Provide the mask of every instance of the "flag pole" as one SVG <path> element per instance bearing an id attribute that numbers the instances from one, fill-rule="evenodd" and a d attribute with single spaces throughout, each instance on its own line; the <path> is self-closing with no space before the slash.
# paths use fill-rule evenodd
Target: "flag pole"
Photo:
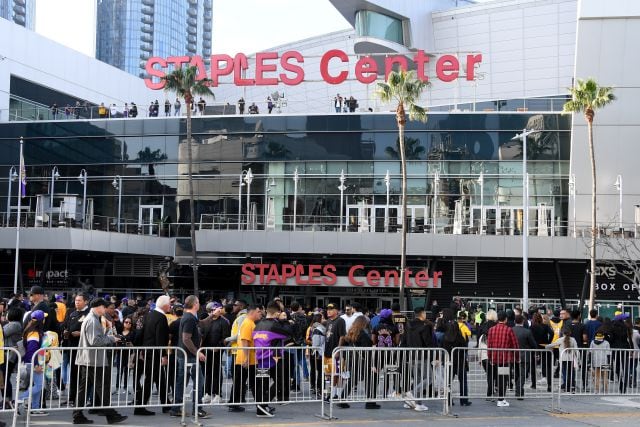
<path id="1" fill-rule="evenodd" d="M 18 197 L 17 214 L 16 237 L 15 254 L 14 277 L 14 285 L 13 290 L 14 294 L 17 294 L 18 282 L 19 254 L 20 225 L 21 209 L 21 200 L 24 194 L 24 185 L 26 181 L 24 160 L 23 153 L 23 139 L 21 136 L 20 141 L 20 150 L 19 159 L 20 163 L 19 168 L 19 174 Z"/>

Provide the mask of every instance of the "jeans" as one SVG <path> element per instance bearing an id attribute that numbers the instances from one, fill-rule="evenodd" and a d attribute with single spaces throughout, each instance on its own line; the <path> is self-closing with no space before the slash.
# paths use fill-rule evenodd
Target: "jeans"
<path id="1" fill-rule="evenodd" d="M 177 358 L 178 365 L 177 370 L 175 392 L 175 399 L 174 403 L 177 405 L 183 403 L 184 385 L 185 387 L 184 381 L 185 369 L 188 368 L 189 372 L 188 374 L 193 384 L 192 399 L 192 408 L 195 412 L 195 403 L 201 404 L 201 399 L 203 394 L 204 384 L 204 378 L 201 370 L 197 370 L 196 357 L 188 356 L 186 360 L 178 353 Z M 181 406 L 174 406 L 173 411 L 176 412 L 181 412 Z M 196 387 L 196 382 L 198 386 Z"/>
<path id="2" fill-rule="evenodd" d="M 31 409 L 40 409 L 41 405 L 41 401 L 43 385 L 44 381 L 44 372 L 38 372 L 34 370 L 33 373 L 33 384 L 31 388 L 24 391 L 20 393 L 19 399 L 24 400 L 28 399 L 31 394 Z M 31 372 L 32 364 L 27 362 L 26 366 L 27 372 Z"/>

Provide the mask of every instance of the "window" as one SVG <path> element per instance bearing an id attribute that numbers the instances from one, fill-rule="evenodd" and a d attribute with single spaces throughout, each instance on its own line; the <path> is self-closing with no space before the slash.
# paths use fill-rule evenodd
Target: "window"
<path id="1" fill-rule="evenodd" d="M 373 37 L 390 41 L 400 44 L 405 44 L 403 32 L 403 22 L 399 19 L 395 18 L 375 12 L 366 10 L 361 10 L 356 13 L 355 28 L 357 36 L 368 37 Z"/>

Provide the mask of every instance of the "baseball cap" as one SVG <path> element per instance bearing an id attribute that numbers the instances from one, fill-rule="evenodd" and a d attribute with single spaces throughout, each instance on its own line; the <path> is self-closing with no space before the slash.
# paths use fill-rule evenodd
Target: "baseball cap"
<path id="1" fill-rule="evenodd" d="M 102 298 L 97 298 L 93 300 L 92 301 L 90 305 L 91 308 L 95 308 L 100 306 L 107 307 L 109 306 L 109 303 L 107 301 Z"/>
<path id="2" fill-rule="evenodd" d="M 604 340 L 604 334 L 602 333 L 596 333 L 595 338 L 595 340 L 599 340 L 600 341 Z"/>
<path id="3" fill-rule="evenodd" d="M 49 315 L 41 310 L 36 310 L 32 312 L 30 316 L 31 318 L 32 319 L 40 321 L 45 320 L 43 319 Z"/>
<path id="4" fill-rule="evenodd" d="M 629 318 L 630 317 L 628 313 L 620 313 L 614 317 L 614 320 L 625 320 Z"/>
<path id="5" fill-rule="evenodd" d="M 58 301 L 60 301 L 64 299 L 64 294 L 56 294 L 55 296 L 55 300 Z"/>
<path id="6" fill-rule="evenodd" d="M 216 309 L 218 308 L 222 308 L 222 304 L 216 301 L 212 302 L 209 302 L 206 307 L 207 312 L 208 311 L 211 311 Z"/>
<path id="7" fill-rule="evenodd" d="M 44 289 L 40 286 L 33 286 L 30 291 L 30 295 L 43 295 L 44 293 Z"/>
<path id="8" fill-rule="evenodd" d="M 381 309 L 380 316 L 382 318 L 389 318 L 391 317 L 393 313 L 391 309 L 383 309 L 382 311 Z"/>
<path id="9" fill-rule="evenodd" d="M 326 306 L 327 311 L 328 310 L 332 310 L 337 309 L 337 306 L 335 304 L 331 303 Z"/>

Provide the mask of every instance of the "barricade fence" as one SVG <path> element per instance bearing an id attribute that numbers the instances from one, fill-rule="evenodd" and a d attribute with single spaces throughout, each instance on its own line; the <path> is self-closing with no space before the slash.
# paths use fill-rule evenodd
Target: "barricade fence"
<path id="1" fill-rule="evenodd" d="M 12 347 L 0 347 L 0 414 L 4 417 L 10 417 L 12 426 L 15 427 L 17 419 L 17 408 L 15 404 L 16 396 L 19 396 L 22 387 L 20 375 L 18 373 L 21 366 L 23 365 L 21 356 L 17 349 Z M 12 382 L 12 378 L 15 373 L 15 382 Z"/>
<path id="2" fill-rule="evenodd" d="M 190 375 L 195 385 L 193 399 L 195 406 L 195 421 L 198 422 L 198 410 L 208 406 L 227 405 L 231 407 L 242 407 L 246 404 L 256 405 L 256 414 L 262 417 L 273 417 L 274 408 L 270 405 L 274 403 L 285 404 L 323 402 L 324 389 L 322 357 L 322 349 L 314 347 L 274 346 L 272 347 L 208 347 L 200 348 L 196 356 L 192 358 L 193 365 Z M 303 381 L 304 376 L 310 376 L 309 384 Z"/>
<path id="3" fill-rule="evenodd" d="M 491 401 L 512 398 L 520 399 L 543 398 L 552 400 L 554 389 L 554 359 L 552 350 L 546 349 L 501 349 L 479 348 L 460 348 L 452 349 L 450 376 L 452 398 L 466 399 L 471 398 L 484 398 Z"/>
<path id="4" fill-rule="evenodd" d="M 117 415 L 117 410 L 123 408 L 147 408 L 158 407 L 170 409 L 180 413 L 184 425 L 186 413 L 186 401 L 183 397 L 186 386 L 186 374 L 180 371 L 181 361 L 186 359 L 185 351 L 177 347 L 133 347 L 124 345 L 115 347 L 60 347 L 40 348 L 24 366 L 23 380 L 26 387 L 19 398 L 26 412 L 26 425 L 28 426 L 33 415 L 38 415 L 44 407 L 48 411 L 73 411 L 73 418 L 81 417 L 83 409 L 107 417 L 107 421 Z M 157 396 L 151 396 L 154 385 L 158 391 Z M 63 399 L 62 389 L 66 390 L 67 398 Z"/>
<path id="5" fill-rule="evenodd" d="M 333 352 L 330 360 L 325 361 L 325 367 L 330 373 L 329 417 L 333 418 L 333 404 L 341 405 L 358 402 L 372 403 L 389 401 L 396 402 L 404 402 L 407 406 L 420 409 L 429 401 L 439 401 L 443 406 L 443 414 L 448 414 L 448 401 L 449 379 L 446 368 L 449 363 L 449 355 L 445 350 L 437 348 L 398 348 L 338 347 Z"/>
<path id="6" fill-rule="evenodd" d="M 557 388 L 558 396 L 558 407 L 560 407 L 562 399 L 567 397 L 594 396 L 626 396 L 635 397 L 640 396 L 640 388 L 638 378 L 638 363 L 640 359 L 640 350 L 634 349 L 588 348 L 565 348 L 560 353 L 559 361 L 560 371 L 560 377 Z"/>

